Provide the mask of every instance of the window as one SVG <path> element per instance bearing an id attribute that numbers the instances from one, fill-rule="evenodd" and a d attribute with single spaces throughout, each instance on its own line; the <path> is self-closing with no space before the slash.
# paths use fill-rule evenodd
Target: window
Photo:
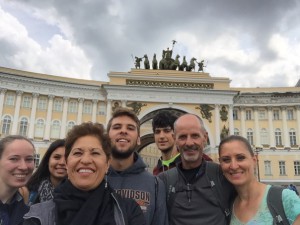
<path id="1" fill-rule="evenodd" d="M 290 145 L 293 146 L 297 145 L 296 136 L 296 131 L 294 129 L 290 129 L 289 133 Z"/>
<path id="2" fill-rule="evenodd" d="M 235 128 L 234 129 L 234 135 L 240 135 L 239 129 Z"/>
<path id="3" fill-rule="evenodd" d="M 100 102 L 99 105 L 98 114 L 101 115 L 106 115 L 106 106 L 105 102 Z"/>
<path id="4" fill-rule="evenodd" d="M 63 101 L 59 99 L 56 99 L 54 100 L 53 111 L 61 112 L 62 110 Z"/>
<path id="5" fill-rule="evenodd" d="M 2 134 L 9 134 L 10 132 L 10 128 L 11 124 L 12 120 L 11 122 L 11 117 L 7 115 L 6 115 L 3 120 L 2 125 Z"/>
<path id="6" fill-rule="evenodd" d="M 40 154 L 34 154 L 34 158 L 35 168 L 39 168 L 38 167 L 40 163 Z"/>
<path id="7" fill-rule="evenodd" d="M 23 100 L 22 105 L 23 108 L 30 108 L 31 106 L 31 97 L 29 96 L 23 96 Z"/>
<path id="8" fill-rule="evenodd" d="M 92 113 L 92 103 L 90 102 L 84 102 L 83 111 L 83 113 L 90 114 Z"/>
<path id="9" fill-rule="evenodd" d="M 300 175 L 300 161 L 294 161 L 294 169 L 295 175 Z"/>
<path id="10" fill-rule="evenodd" d="M 271 161 L 264 161 L 265 173 L 265 175 L 272 175 L 271 165 Z"/>
<path id="11" fill-rule="evenodd" d="M 269 143 L 268 133 L 266 129 L 264 128 L 262 128 L 260 132 L 261 142 L 262 145 L 268 145 Z"/>
<path id="12" fill-rule="evenodd" d="M 266 111 L 264 110 L 260 110 L 259 109 L 258 114 L 260 120 L 265 120 L 266 118 Z"/>
<path id="13" fill-rule="evenodd" d="M 67 131 L 71 130 L 75 125 L 75 122 L 71 121 L 69 121 L 67 127 Z"/>
<path id="14" fill-rule="evenodd" d="M 45 124 L 43 119 L 39 119 L 36 121 L 35 128 L 35 137 L 43 137 L 44 135 L 44 128 Z"/>
<path id="15" fill-rule="evenodd" d="M 288 109 L 287 112 L 287 120 L 293 120 L 294 118 L 293 113 L 293 109 Z"/>
<path id="16" fill-rule="evenodd" d="M 22 118 L 20 122 L 19 129 L 19 134 L 23 136 L 26 136 L 27 134 L 28 122 L 27 118 Z"/>
<path id="17" fill-rule="evenodd" d="M 246 110 L 246 120 L 251 120 L 252 118 L 251 110 Z"/>
<path id="18" fill-rule="evenodd" d="M 15 95 L 11 93 L 8 93 L 6 96 L 5 105 L 10 106 L 14 106 Z"/>
<path id="19" fill-rule="evenodd" d="M 77 102 L 75 101 L 70 101 L 68 105 L 68 112 L 72 113 L 76 113 L 77 111 Z"/>
<path id="20" fill-rule="evenodd" d="M 247 131 L 247 138 L 251 146 L 252 144 L 253 146 L 254 141 L 253 143 L 253 133 L 252 129 L 249 128 Z"/>
<path id="21" fill-rule="evenodd" d="M 275 120 L 279 120 L 279 110 L 273 110 L 273 119 Z"/>
<path id="22" fill-rule="evenodd" d="M 238 110 L 233 110 L 233 120 L 238 120 Z"/>
<path id="23" fill-rule="evenodd" d="M 45 97 L 40 97 L 38 101 L 38 107 L 37 108 L 41 110 L 46 110 L 47 106 L 47 98 Z"/>
<path id="24" fill-rule="evenodd" d="M 61 126 L 59 121 L 58 120 L 54 120 L 52 123 L 51 130 L 51 138 L 58 139 L 60 136 L 60 128 Z"/>
<path id="25" fill-rule="evenodd" d="M 286 175 L 285 165 L 285 161 L 279 161 L 279 171 L 280 175 Z"/>
<path id="26" fill-rule="evenodd" d="M 275 130 L 275 142 L 276 146 L 281 146 L 282 144 L 281 130 L 278 128 L 276 129 Z"/>

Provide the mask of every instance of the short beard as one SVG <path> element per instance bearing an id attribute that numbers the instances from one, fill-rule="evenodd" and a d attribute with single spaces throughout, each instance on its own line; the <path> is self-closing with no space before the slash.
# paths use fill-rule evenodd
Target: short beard
<path id="1" fill-rule="evenodd" d="M 126 159 L 130 157 L 135 151 L 135 147 L 131 148 L 130 147 L 127 151 L 121 152 L 115 147 L 112 147 L 111 151 L 112 155 L 113 158 L 118 159 Z"/>

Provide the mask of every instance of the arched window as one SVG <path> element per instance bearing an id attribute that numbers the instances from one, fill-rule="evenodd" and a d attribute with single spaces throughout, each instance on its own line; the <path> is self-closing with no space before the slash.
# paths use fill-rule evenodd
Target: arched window
<path id="1" fill-rule="evenodd" d="M 60 121 L 56 120 L 55 119 L 52 123 L 51 128 L 51 138 L 56 139 L 58 139 L 60 136 L 60 130 L 61 126 Z"/>
<path id="2" fill-rule="evenodd" d="M 263 127 L 260 131 L 261 143 L 263 145 L 268 145 L 269 143 L 268 133 L 266 129 L 264 128 Z"/>
<path id="3" fill-rule="evenodd" d="M 75 122 L 71 121 L 69 121 L 67 125 L 67 131 L 71 130 L 75 125 Z"/>
<path id="4" fill-rule="evenodd" d="M 253 140 L 253 131 L 250 127 L 247 131 L 247 138 L 251 146 L 252 144 L 253 146 L 254 141 Z"/>
<path id="5" fill-rule="evenodd" d="M 68 107 L 68 112 L 72 113 L 76 113 L 77 111 L 77 101 L 72 100 L 72 101 L 69 102 Z"/>
<path id="6" fill-rule="evenodd" d="M 240 135 L 239 129 L 235 128 L 234 129 L 234 135 Z"/>
<path id="7" fill-rule="evenodd" d="M 11 118 L 11 117 L 7 115 L 3 118 L 2 127 L 2 134 L 4 134 L 8 135 L 10 133 L 11 121 L 12 123 Z"/>
<path id="8" fill-rule="evenodd" d="M 28 119 L 24 117 L 23 117 L 20 122 L 19 127 L 19 134 L 23 136 L 26 136 L 27 134 L 28 123 Z"/>
<path id="9" fill-rule="evenodd" d="M 278 128 L 276 128 L 275 131 L 275 142 L 276 146 L 281 146 L 282 144 L 281 130 Z"/>
<path id="10" fill-rule="evenodd" d="M 36 121 L 35 128 L 35 137 L 43 137 L 44 135 L 44 131 L 45 123 L 43 119 L 39 119 Z"/>
<path id="11" fill-rule="evenodd" d="M 289 133 L 290 145 L 293 146 L 297 145 L 296 133 L 295 129 L 291 128 L 289 131 Z"/>

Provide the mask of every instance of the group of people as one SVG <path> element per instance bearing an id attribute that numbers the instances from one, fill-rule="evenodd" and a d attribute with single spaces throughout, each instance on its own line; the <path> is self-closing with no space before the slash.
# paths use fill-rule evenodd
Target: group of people
<path id="1" fill-rule="evenodd" d="M 141 157 L 135 150 L 140 143 L 140 122 L 134 112 L 124 108 L 119 108 L 114 112 L 105 129 L 101 124 L 89 122 L 74 126 L 68 133 L 65 140 L 57 140 L 51 144 L 37 170 L 32 175 L 34 168 L 34 145 L 25 137 L 13 135 L 0 139 L 0 225 L 42 225 L 46 224 L 69 225 L 135 225 L 232 224 L 273 224 L 273 218 L 267 206 L 267 196 L 270 186 L 258 182 L 255 176 L 256 159 L 247 140 L 240 136 L 228 136 L 219 145 L 219 164 L 215 163 L 203 152 L 208 142 L 208 136 L 201 118 L 193 114 L 184 114 L 178 118 L 166 110 L 159 112 L 153 119 L 152 123 L 155 142 L 162 155 L 152 174 L 146 170 L 146 166 Z M 300 199 L 292 190 L 284 189 L 281 198 L 285 214 L 290 224 L 300 224 Z"/>

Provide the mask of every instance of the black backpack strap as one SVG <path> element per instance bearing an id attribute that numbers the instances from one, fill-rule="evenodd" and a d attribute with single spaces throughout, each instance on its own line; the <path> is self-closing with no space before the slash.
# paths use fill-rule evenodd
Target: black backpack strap
<path id="1" fill-rule="evenodd" d="M 269 210 L 272 215 L 274 220 L 274 224 L 287 225 L 291 224 L 289 223 L 284 210 L 282 200 L 282 194 L 283 188 L 276 186 L 271 186 L 268 193 L 267 198 L 267 203 Z"/>
<path id="2" fill-rule="evenodd" d="M 229 222 L 231 213 L 231 211 L 229 207 L 230 205 L 224 198 L 224 193 L 223 186 L 220 179 L 220 168 L 219 164 L 212 162 L 207 161 L 206 164 L 206 175 L 210 183 L 212 191 L 216 198 L 220 207 L 224 213 L 226 218 L 227 222 Z"/>

